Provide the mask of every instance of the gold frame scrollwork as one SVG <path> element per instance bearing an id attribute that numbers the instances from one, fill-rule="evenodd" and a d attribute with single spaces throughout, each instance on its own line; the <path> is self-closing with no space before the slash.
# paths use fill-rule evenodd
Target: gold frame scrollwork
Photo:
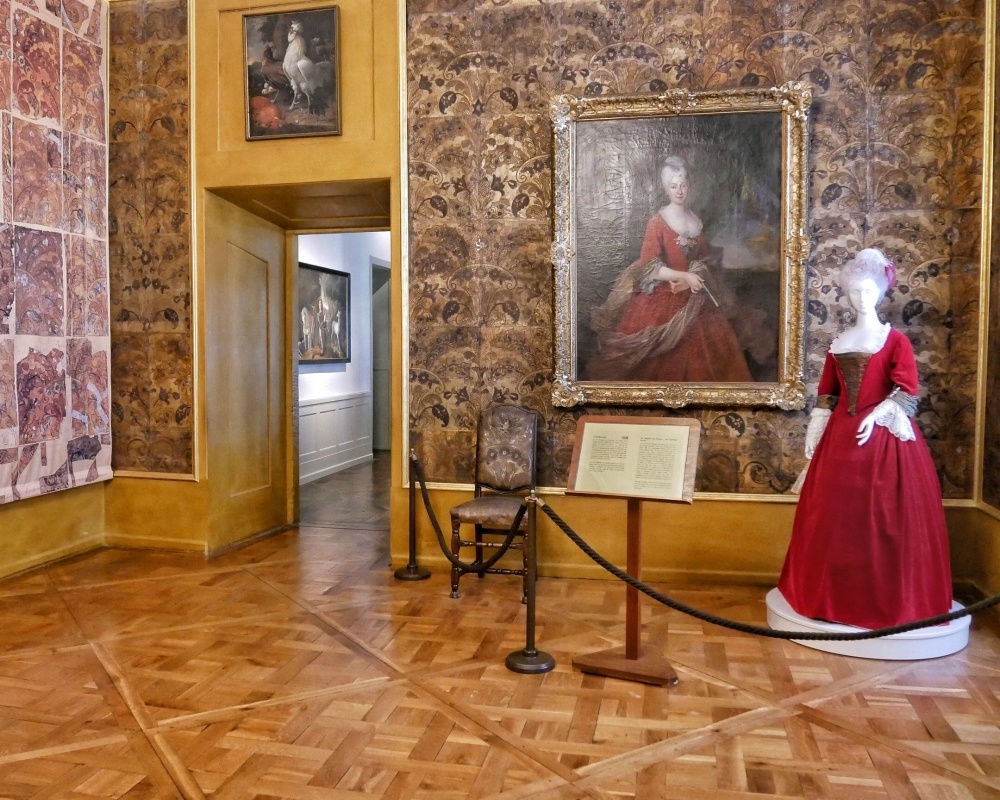
<path id="1" fill-rule="evenodd" d="M 550 111 L 554 128 L 555 150 L 555 227 L 552 253 L 555 275 L 555 376 L 551 402 L 558 407 L 598 404 L 631 406 L 658 405 L 672 408 L 692 405 L 715 406 L 772 406 L 790 410 L 805 406 L 805 385 L 803 380 L 805 291 L 804 286 L 808 241 L 806 226 L 807 171 L 806 166 L 808 112 L 812 93 L 807 86 L 794 82 L 778 87 L 695 92 L 677 89 L 656 95 L 590 97 L 561 96 L 554 99 Z M 594 121 L 771 111 L 781 113 L 781 174 L 780 287 L 776 382 L 742 383 L 668 383 L 587 381 L 577 379 L 577 252 L 576 193 L 579 181 L 576 174 L 578 125 Z"/>

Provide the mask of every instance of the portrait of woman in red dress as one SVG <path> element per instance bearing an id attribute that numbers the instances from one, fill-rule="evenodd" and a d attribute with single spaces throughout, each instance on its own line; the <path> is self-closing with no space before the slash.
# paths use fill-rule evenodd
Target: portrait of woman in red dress
<path id="1" fill-rule="evenodd" d="M 748 382 L 753 381 L 743 350 L 731 325 L 711 291 L 710 274 L 719 261 L 706 240 L 701 219 L 687 207 L 690 191 L 687 166 L 681 158 L 671 157 L 665 160 L 660 176 L 668 202 L 649 220 L 638 259 L 625 269 L 617 279 L 607 300 L 591 312 L 591 325 L 597 336 L 597 352 L 587 360 L 583 378 L 590 381 L 691 382 Z"/>
<path id="2" fill-rule="evenodd" d="M 947 533 L 938 478 L 927 446 L 912 420 L 918 404 L 917 368 L 912 346 L 907 337 L 879 320 L 875 308 L 895 279 L 895 268 L 880 251 L 867 248 L 841 269 L 840 284 L 858 315 L 856 323 L 835 338 L 828 353 L 806 435 L 806 456 L 810 458 L 793 524 L 792 537 L 778 586 L 787 603 L 801 616 L 870 629 L 891 626 L 941 614 L 951 610 L 952 590 Z"/>

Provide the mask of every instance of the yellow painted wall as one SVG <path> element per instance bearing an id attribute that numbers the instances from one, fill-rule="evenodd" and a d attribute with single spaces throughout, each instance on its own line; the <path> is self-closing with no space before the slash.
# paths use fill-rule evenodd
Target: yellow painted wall
<path id="1" fill-rule="evenodd" d="M 377 178 L 393 178 L 394 209 L 398 209 L 399 143 L 398 68 L 396 9 L 395 0 L 366 0 L 340 3 L 342 136 L 295 138 L 249 142 L 245 141 L 244 98 L 243 14 L 265 11 L 306 10 L 330 5 L 326 1 L 289 4 L 239 3 L 229 0 L 200 0 L 192 5 L 191 31 L 195 61 L 193 84 L 196 150 L 196 190 L 212 187 L 289 184 Z"/>
<path id="2" fill-rule="evenodd" d="M 107 525 L 110 543 L 212 551 L 255 532 L 241 524 L 242 516 L 224 513 L 225 482 L 219 472 L 241 454 L 211 435 L 207 421 L 223 387 L 207 384 L 206 363 L 214 358 L 240 359 L 241 353 L 219 353 L 205 331 L 213 304 L 206 302 L 207 226 L 213 224 L 206 212 L 206 193 L 215 187 L 256 186 L 385 178 L 391 181 L 393 213 L 393 262 L 399 264 L 399 111 L 396 6 L 394 0 L 340 3 L 343 135 L 246 142 L 244 120 L 243 14 L 269 11 L 301 10 L 329 5 L 325 2 L 284 4 L 200 0 L 191 4 L 190 24 L 193 98 L 193 229 L 196 361 L 196 480 L 187 482 L 137 478 L 113 481 L 108 491 Z M 291 447 L 283 456 L 288 477 L 295 476 Z M 399 270 L 395 270 L 394 303 L 400 297 Z M 285 437 L 291 436 L 290 414 L 281 423 Z M 280 509 L 283 520 L 292 519 L 287 504 Z"/>
<path id="3" fill-rule="evenodd" d="M 146 478 L 118 477 L 107 484 L 105 506 L 106 544 L 125 547 L 148 547 L 205 552 L 208 535 L 208 486 L 189 480 L 165 480 Z"/>
<path id="4" fill-rule="evenodd" d="M 778 577 L 789 542 L 796 504 L 790 502 L 742 501 L 696 499 L 692 505 L 650 502 L 643 504 L 643 574 L 646 579 L 685 583 L 727 583 L 773 585 Z M 946 509 L 950 537 L 954 578 L 985 590 L 1000 591 L 1000 522 L 973 507 L 951 506 Z M 545 495 L 541 497 L 600 554 L 622 567 L 626 566 L 626 501 L 596 497 Z M 539 574 L 591 578 L 611 577 L 582 553 L 549 519 L 539 512 Z M 449 570 L 422 504 L 418 498 L 418 563 L 436 572 Z M 400 504 L 393 507 L 392 562 L 397 566 L 407 563 L 408 504 L 406 491 L 399 489 Z M 446 539 L 450 543 L 449 508 L 470 498 L 471 492 L 439 489 L 431 491 L 432 503 Z M 462 560 L 472 560 L 472 549 L 462 551 Z M 518 561 L 519 553 L 504 558 Z"/>
<path id="5" fill-rule="evenodd" d="M 0 507 L 0 578 L 97 547 L 103 543 L 105 495 L 105 484 L 96 484 L 11 503 Z"/>
<path id="6" fill-rule="evenodd" d="M 651 502 L 643 503 L 643 575 L 651 580 L 765 583 L 775 577 L 785 554 L 795 506 L 790 503 L 698 500 L 694 505 Z M 626 500 L 595 497 L 546 495 L 541 498 L 600 553 L 620 566 L 625 564 Z M 538 554 L 540 574 L 597 578 L 607 577 L 606 573 L 581 553 L 549 519 L 539 512 Z M 422 504 L 418 501 L 418 539 L 421 564 L 437 570 L 447 567 Z M 432 501 L 446 538 L 450 542 L 449 508 L 470 498 L 472 491 L 436 490 L 432 492 Z M 393 563 L 406 564 L 409 507 L 403 506 L 401 519 L 394 519 L 392 549 Z M 472 550 L 465 550 L 461 558 L 471 560 Z"/>
<path id="7" fill-rule="evenodd" d="M 1000 593 L 1000 521 L 994 512 L 976 509 L 963 509 L 960 525 L 953 522 L 956 509 L 949 516 L 949 527 L 951 535 L 953 567 L 956 578 L 970 582 L 988 595 Z"/>

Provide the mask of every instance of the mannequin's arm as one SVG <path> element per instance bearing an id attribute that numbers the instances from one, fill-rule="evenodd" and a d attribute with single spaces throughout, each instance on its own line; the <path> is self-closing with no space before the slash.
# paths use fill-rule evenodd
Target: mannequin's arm
<path id="1" fill-rule="evenodd" d="M 810 417 L 805 436 L 805 455 L 807 459 L 811 459 L 827 425 L 832 412 L 830 409 L 817 406 L 810 412 Z"/>

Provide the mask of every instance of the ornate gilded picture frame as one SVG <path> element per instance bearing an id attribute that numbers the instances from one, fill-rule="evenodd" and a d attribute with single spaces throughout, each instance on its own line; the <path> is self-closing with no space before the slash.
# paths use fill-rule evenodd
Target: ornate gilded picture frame
<path id="1" fill-rule="evenodd" d="M 804 278 L 808 244 L 806 229 L 806 142 L 810 90 L 796 82 L 779 87 L 700 92 L 677 90 L 658 95 L 555 98 L 551 108 L 555 139 L 555 379 L 552 403 L 565 408 L 584 404 L 689 406 L 775 406 L 787 409 L 803 408 L 805 397 L 803 374 Z"/>

